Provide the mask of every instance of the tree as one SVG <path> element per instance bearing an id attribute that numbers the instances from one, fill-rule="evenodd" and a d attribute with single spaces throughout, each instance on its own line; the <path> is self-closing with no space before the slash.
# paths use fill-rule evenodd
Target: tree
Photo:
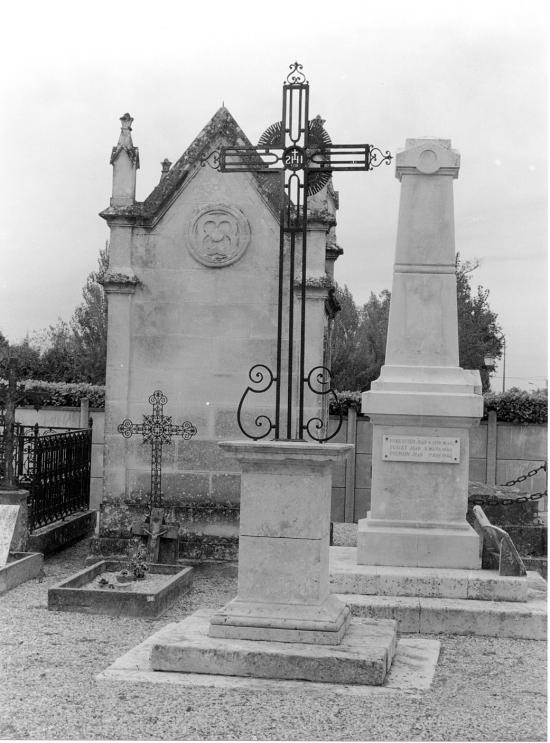
<path id="1" fill-rule="evenodd" d="M 369 390 L 372 382 L 379 377 L 381 368 L 385 361 L 385 354 L 391 293 L 384 289 L 378 296 L 372 292 L 367 303 L 354 314 L 353 309 L 355 305 L 350 291 L 346 286 L 344 290 L 338 289 L 337 296 L 343 307 L 341 319 L 336 318 L 332 340 L 333 385 L 337 390 Z M 490 308 L 488 303 L 489 291 L 480 286 L 473 292 L 470 283 L 470 275 L 477 267 L 476 263 L 461 260 L 457 253 L 456 262 L 459 356 L 459 365 L 466 369 L 480 370 L 483 392 L 490 390 L 489 370 L 485 367 L 485 358 L 489 356 L 497 360 L 502 356 L 503 344 L 502 333 L 497 321 L 497 315 Z"/>
<path id="2" fill-rule="evenodd" d="M 104 384 L 105 379 L 107 324 L 107 307 L 103 289 L 99 282 L 108 267 L 108 245 L 99 254 L 98 269 L 89 274 L 82 292 L 83 300 L 75 310 L 72 318 L 69 323 L 59 319 L 55 325 L 50 325 L 45 332 L 37 334 L 37 339 L 45 347 L 41 355 L 40 378 L 46 381 L 87 382 L 94 384 Z"/>
<path id="3" fill-rule="evenodd" d="M 364 361 L 361 366 L 358 362 L 357 389 L 366 390 L 370 389 L 371 383 L 379 377 L 381 368 L 385 360 L 385 355 L 391 293 L 387 290 L 383 290 L 378 296 L 371 291 L 369 299 L 362 309 L 358 337 L 358 349 Z"/>
<path id="4" fill-rule="evenodd" d="M 108 266 L 108 245 L 100 253 L 98 261 L 98 270 L 90 273 L 82 292 L 84 301 L 76 308 L 71 323 L 81 379 L 94 384 L 105 384 L 105 376 L 107 341 L 107 304 L 103 288 L 99 282 L 106 271 Z"/>
<path id="5" fill-rule="evenodd" d="M 76 382 L 81 381 L 77 352 L 74 333 L 70 325 L 66 322 L 59 319 L 56 325 L 50 325 L 46 332 L 48 346 L 41 354 L 41 372 L 40 379 L 47 381 L 53 381 Z"/>
<path id="6" fill-rule="evenodd" d="M 472 292 L 469 276 L 479 265 L 468 262 L 463 262 L 457 252 L 456 261 L 458 328 L 459 350 L 459 365 L 466 369 L 475 369 L 480 370 L 483 392 L 490 390 L 490 379 L 489 372 L 485 365 L 485 357 L 502 358 L 503 342 L 501 327 L 497 324 L 497 314 L 490 309 L 488 302 L 489 291 L 478 285 L 475 293 Z"/>
<path id="7" fill-rule="evenodd" d="M 359 312 L 350 291 L 346 285 L 342 288 L 336 285 L 336 298 L 341 307 L 340 311 L 336 314 L 331 336 L 331 367 L 333 388 L 341 390 L 351 390 L 355 389 L 357 371 L 355 367 L 358 359 L 357 354 L 357 333 L 359 325 Z"/>
<path id="8" fill-rule="evenodd" d="M 35 378 L 40 375 L 41 366 L 40 353 L 38 349 L 31 345 L 29 338 L 27 336 L 22 342 L 15 344 L 10 344 L 2 334 L 0 334 L 0 377 L 8 378 L 8 367 L 10 358 L 19 378 Z"/>

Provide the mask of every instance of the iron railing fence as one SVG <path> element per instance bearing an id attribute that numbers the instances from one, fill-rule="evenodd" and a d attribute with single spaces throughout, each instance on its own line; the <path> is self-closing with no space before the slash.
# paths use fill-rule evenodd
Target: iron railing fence
<path id="1" fill-rule="evenodd" d="M 31 532 L 45 525 L 66 518 L 69 514 L 89 509 L 92 434 L 91 422 L 89 429 L 76 429 L 61 427 L 27 426 L 16 423 L 14 427 L 14 471 L 17 484 L 21 487 L 29 490 L 28 509 L 28 527 Z M 0 475 L 5 468 L 4 435 L 3 426 L 0 424 Z"/>

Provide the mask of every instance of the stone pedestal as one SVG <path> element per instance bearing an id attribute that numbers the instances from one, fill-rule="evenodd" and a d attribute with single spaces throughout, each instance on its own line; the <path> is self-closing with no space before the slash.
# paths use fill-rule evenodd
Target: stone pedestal
<path id="1" fill-rule="evenodd" d="M 315 444 L 299 442 L 237 442 L 220 442 L 221 449 L 239 461 L 242 470 L 238 592 L 237 597 L 211 618 L 209 633 L 210 637 L 339 645 L 349 622 L 348 607 L 329 593 L 329 541 L 332 462 L 343 459 L 353 450 L 353 446 L 344 444 Z"/>
<path id="2" fill-rule="evenodd" d="M 458 176 L 460 157 L 447 140 L 407 140 L 406 149 L 397 155 L 396 173 L 402 184 L 394 275 L 385 363 L 379 378 L 363 396 L 363 409 L 373 422 L 373 451 L 371 509 L 366 518 L 359 522 L 357 562 L 361 564 L 448 568 L 480 568 L 479 537 L 466 521 L 469 459 L 469 428 L 478 424 L 483 408 L 479 375 L 458 367 L 458 337 L 452 180 Z"/>

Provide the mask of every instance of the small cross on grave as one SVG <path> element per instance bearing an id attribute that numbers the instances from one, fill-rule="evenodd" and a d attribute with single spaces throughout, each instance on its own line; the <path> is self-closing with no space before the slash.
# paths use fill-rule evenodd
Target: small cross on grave
<path id="1" fill-rule="evenodd" d="M 169 444 L 173 435 L 180 435 L 187 441 L 198 433 L 196 427 L 188 421 L 178 424 L 172 424 L 172 417 L 163 415 L 163 409 L 168 400 L 162 391 L 156 390 L 148 399 L 153 408 L 152 415 L 143 415 L 143 423 L 137 424 L 126 418 L 116 429 L 127 439 L 136 434 L 142 434 L 144 443 L 151 443 L 151 486 L 149 510 L 149 516 L 145 523 L 134 527 L 133 533 L 147 538 L 148 559 L 150 563 L 173 563 L 177 562 L 178 530 L 178 523 L 166 523 L 162 501 L 161 479 L 162 475 L 162 448 L 164 444 Z"/>

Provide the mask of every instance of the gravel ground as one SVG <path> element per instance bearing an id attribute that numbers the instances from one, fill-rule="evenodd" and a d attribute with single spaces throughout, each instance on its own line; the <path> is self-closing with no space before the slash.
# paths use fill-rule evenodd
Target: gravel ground
<path id="1" fill-rule="evenodd" d="M 311 692 L 304 683 L 303 693 L 295 692 L 191 688 L 165 684 L 96 682 L 94 677 L 125 652 L 168 623 L 178 620 L 200 608 L 218 608 L 235 595 L 237 570 L 235 564 L 204 564 L 196 567 L 193 589 L 157 621 L 47 611 L 47 589 L 83 567 L 87 549 L 85 541 L 45 561 L 45 580 L 32 580 L 0 596 L 0 739 L 253 740 L 533 741 L 546 740 L 546 646 L 543 642 L 475 637 L 441 636 L 441 652 L 433 685 L 429 691 L 374 690 L 367 698 Z M 353 528 L 336 526 L 335 543 L 353 543 Z"/>

